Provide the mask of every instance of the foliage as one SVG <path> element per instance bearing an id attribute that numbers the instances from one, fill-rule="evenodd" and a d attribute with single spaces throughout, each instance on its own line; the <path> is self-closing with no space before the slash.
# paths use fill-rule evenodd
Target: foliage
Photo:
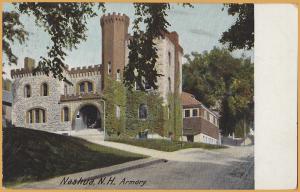
<path id="1" fill-rule="evenodd" d="M 253 48 L 254 44 L 254 4 L 225 4 L 224 7 L 227 8 L 228 14 L 232 16 L 237 16 L 237 20 L 236 21 L 228 30 L 228 31 L 223 32 L 221 39 L 219 41 L 223 44 L 224 44 L 228 43 L 229 47 L 228 47 L 230 51 L 237 49 L 247 49 L 249 50 Z"/>
<path id="2" fill-rule="evenodd" d="M 182 112 L 181 108 L 182 108 L 180 96 L 179 98 L 176 94 L 170 93 L 168 96 L 168 100 L 169 106 L 166 106 L 165 109 L 165 127 L 166 127 L 164 136 L 165 135 L 168 136 L 171 134 L 172 135 L 172 139 L 177 140 L 179 140 L 182 135 L 183 122 L 182 117 Z"/>
<path id="3" fill-rule="evenodd" d="M 192 56 L 188 55 L 186 56 L 187 60 L 187 64 L 183 66 L 183 86 L 184 90 L 195 95 L 198 100 L 199 100 L 208 107 L 219 112 L 221 116 L 220 123 L 220 127 L 224 135 L 234 132 L 241 120 L 246 120 L 247 124 L 253 123 L 254 115 L 254 102 L 253 98 L 254 86 L 254 67 L 250 60 L 251 59 L 237 58 L 232 57 L 229 52 L 225 49 L 214 48 L 211 52 L 205 52 L 201 54 L 197 53 L 192 53 Z"/>
<path id="4" fill-rule="evenodd" d="M 162 136 L 164 136 L 165 131 L 164 130 L 165 115 L 164 114 L 163 100 L 157 93 L 151 92 L 147 93 L 142 91 L 127 91 L 127 97 L 126 120 L 126 135 L 135 137 L 139 132 L 145 131 L 147 128 L 150 133 L 156 133 Z M 139 119 L 139 108 L 141 104 L 145 104 L 148 108 L 148 112 L 147 119 Z"/>
<path id="5" fill-rule="evenodd" d="M 166 19 L 167 15 L 168 17 L 167 11 L 170 10 L 170 3 L 134 3 L 136 17 L 133 23 L 133 36 L 128 47 L 129 49 L 129 62 L 125 68 L 124 75 L 124 82 L 127 87 L 131 90 L 136 83 L 143 90 L 145 89 L 144 86 L 146 84 L 154 89 L 158 89 L 157 82 L 157 77 L 161 76 L 163 75 L 158 73 L 155 67 L 156 62 L 158 58 L 157 50 L 155 40 L 156 39 L 163 37 L 164 33 L 168 33 L 167 28 L 170 24 Z M 141 29 L 142 23 L 146 26 L 144 31 Z M 186 3 L 182 5 L 192 7 L 191 4 Z"/>
<path id="6" fill-rule="evenodd" d="M 33 16 L 37 25 L 42 28 L 47 32 L 53 44 L 47 47 L 47 56 L 41 56 L 38 67 L 35 71 L 43 71 L 47 76 L 51 72 L 55 78 L 57 77 L 61 80 L 67 81 L 66 77 L 63 76 L 63 67 L 66 67 L 64 62 L 66 54 L 66 50 L 76 49 L 81 42 L 86 40 L 87 24 L 88 19 L 97 16 L 97 15 L 94 9 L 95 3 L 24 3 L 14 3 L 15 8 L 22 14 L 26 14 L 29 16 Z M 16 37 L 22 43 L 24 42 L 28 32 L 24 32 L 23 26 L 18 19 L 20 15 L 16 14 L 9 14 L 3 21 L 11 21 L 11 25 L 17 24 L 21 27 L 19 31 L 13 31 L 16 36 L 11 36 L 12 40 Z M 11 45 L 5 42 L 4 47 L 5 54 L 7 55 L 11 63 L 16 63 L 16 56 L 11 51 L 10 46 Z M 4 37 L 9 36 L 9 31 L 4 31 Z M 98 9 L 102 7 L 103 9 L 103 3 L 98 3 Z"/>
<path id="7" fill-rule="evenodd" d="M 156 45 L 154 39 L 162 37 L 163 33 L 167 31 L 167 28 L 170 24 L 166 21 L 165 16 L 167 16 L 166 11 L 170 9 L 169 3 L 162 3 L 156 4 L 146 3 L 142 4 L 138 3 L 134 3 L 136 19 L 134 20 L 133 27 L 133 37 L 129 45 L 129 64 L 125 67 L 124 76 L 124 82 L 129 89 L 132 89 L 135 82 L 144 90 L 143 84 L 148 83 L 149 86 L 157 90 L 157 77 L 160 76 L 155 68 L 155 65 L 158 57 Z M 140 27 L 141 22 L 142 23 L 146 24 L 147 28 L 143 32 Z"/>
<path id="8" fill-rule="evenodd" d="M 144 158 L 144 156 L 94 144 L 78 138 L 50 133 L 42 131 L 26 129 L 28 128 L 9 127 L 3 129 L 3 181 L 6 186 L 24 182 L 41 180 L 53 177 L 99 168 L 110 166 L 138 159 Z"/>
<path id="9" fill-rule="evenodd" d="M 3 12 L 3 18 L 2 27 L 3 33 L 2 37 L 3 53 L 7 56 L 8 62 L 7 64 L 9 65 L 13 64 L 17 65 L 18 61 L 18 60 L 17 56 L 13 53 L 11 46 L 11 44 L 17 41 L 21 44 L 25 43 L 28 37 L 28 32 L 24 30 L 24 26 L 21 22 L 19 18 L 20 16 L 17 12 L 13 11 L 11 12 Z"/>
<path id="10" fill-rule="evenodd" d="M 202 143 L 190 142 L 172 141 L 164 139 L 138 139 L 120 138 L 109 138 L 108 141 L 123 143 L 131 145 L 138 146 L 146 148 L 155 149 L 155 150 L 171 152 L 183 149 L 192 148 L 217 149 L 224 148 L 226 148 L 224 146 L 220 146 Z"/>
<path id="11" fill-rule="evenodd" d="M 122 83 L 111 79 L 110 77 L 105 77 L 105 84 L 110 86 L 105 86 L 103 93 L 106 100 L 106 112 L 105 110 L 106 120 L 105 126 L 107 134 L 119 134 L 123 133 L 125 129 L 126 107 L 126 90 Z M 116 106 L 120 106 L 120 118 L 116 118 Z"/>

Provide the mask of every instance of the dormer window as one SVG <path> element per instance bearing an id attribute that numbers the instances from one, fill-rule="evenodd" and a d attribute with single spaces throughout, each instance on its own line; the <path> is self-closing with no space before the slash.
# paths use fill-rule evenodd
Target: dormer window
<path id="1" fill-rule="evenodd" d="M 26 86 L 25 84 L 24 91 L 24 97 L 28 98 L 31 97 L 31 88 L 29 84 L 27 84 Z"/>

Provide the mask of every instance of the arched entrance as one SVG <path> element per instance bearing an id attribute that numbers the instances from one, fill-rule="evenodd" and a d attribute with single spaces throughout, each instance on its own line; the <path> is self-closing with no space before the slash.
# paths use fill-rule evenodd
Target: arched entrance
<path id="1" fill-rule="evenodd" d="M 92 129 L 102 129 L 101 114 L 98 108 L 94 105 L 90 104 L 85 104 L 87 105 L 80 106 L 75 112 L 75 116 L 73 120 L 72 127 L 73 130 Z"/>

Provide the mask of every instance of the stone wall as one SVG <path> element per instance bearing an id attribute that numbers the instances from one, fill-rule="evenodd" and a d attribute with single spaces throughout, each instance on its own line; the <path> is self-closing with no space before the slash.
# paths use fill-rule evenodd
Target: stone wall
<path id="1" fill-rule="evenodd" d="M 68 129 L 68 126 L 61 123 L 59 99 L 63 91 L 63 82 L 45 75 L 41 75 L 35 76 L 29 75 L 25 77 L 17 77 L 14 81 L 13 86 L 13 90 L 14 100 L 12 110 L 12 122 L 17 126 L 43 130 L 52 131 L 63 130 Z M 46 123 L 26 123 L 26 112 L 34 108 L 42 108 L 46 110 Z M 47 83 L 49 91 L 49 96 L 41 96 L 40 92 L 42 83 Z M 24 87 L 28 84 L 31 88 L 31 97 L 27 98 L 24 95 Z"/>
<path id="2" fill-rule="evenodd" d="M 87 80 L 93 82 L 94 86 L 94 91 L 101 93 L 101 78 L 100 73 L 93 75 L 88 75 L 83 73 L 82 75 L 79 74 L 73 77 L 67 77 L 74 85 L 69 85 L 50 76 L 42 75 L 33 76 L 29 74 L 25 76 L 17 76 L 14 80 L 13 86 L 13 90 L 14 100 L 12 108 L 12 123 L 17 126 L 48 131 L 66 131 L 72 129 L 72 120 L 67 122 L 62 122 L 61 115 L 62 108 L 66 106 L 69 107 L 71 117 L 73 117 L 76 110 L 81 106 L 85 104 L 91 104 L 95 105 L 99 110 L 102 114 L 103 103 L 102 105 L 100 99 L 84 100 L 65 102 L 60 103 L 60 98 L 64 93 L 64 86 L 67 85 L 68 94 L 76 94 L 76 87 L 77 83 L 83 81 Z M 26 123 L 26 112 L 34 108 L 40 108 L 45 109 L 46 113 L 46 123 Z M 41 86 L 44 82 L 48 84 L 49 94 L 48 96 L 41 96 Z M 25 85 L 30 85 L 31 89 L 31 97 L 27 98 L 24 95 L 24 89 Z"/>

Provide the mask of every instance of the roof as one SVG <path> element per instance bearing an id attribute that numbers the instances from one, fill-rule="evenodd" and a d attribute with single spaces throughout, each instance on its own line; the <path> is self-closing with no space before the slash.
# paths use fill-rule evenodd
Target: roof
<path id="1" fill-rule="evenodd" d="M 182 92 L 181 97 L 181 102 L 183 106 L 199 105 L 201 105 L 201 102 L 197 100 L 194 96 L 194 95 L 191 94 L 186 92 Z"/>

